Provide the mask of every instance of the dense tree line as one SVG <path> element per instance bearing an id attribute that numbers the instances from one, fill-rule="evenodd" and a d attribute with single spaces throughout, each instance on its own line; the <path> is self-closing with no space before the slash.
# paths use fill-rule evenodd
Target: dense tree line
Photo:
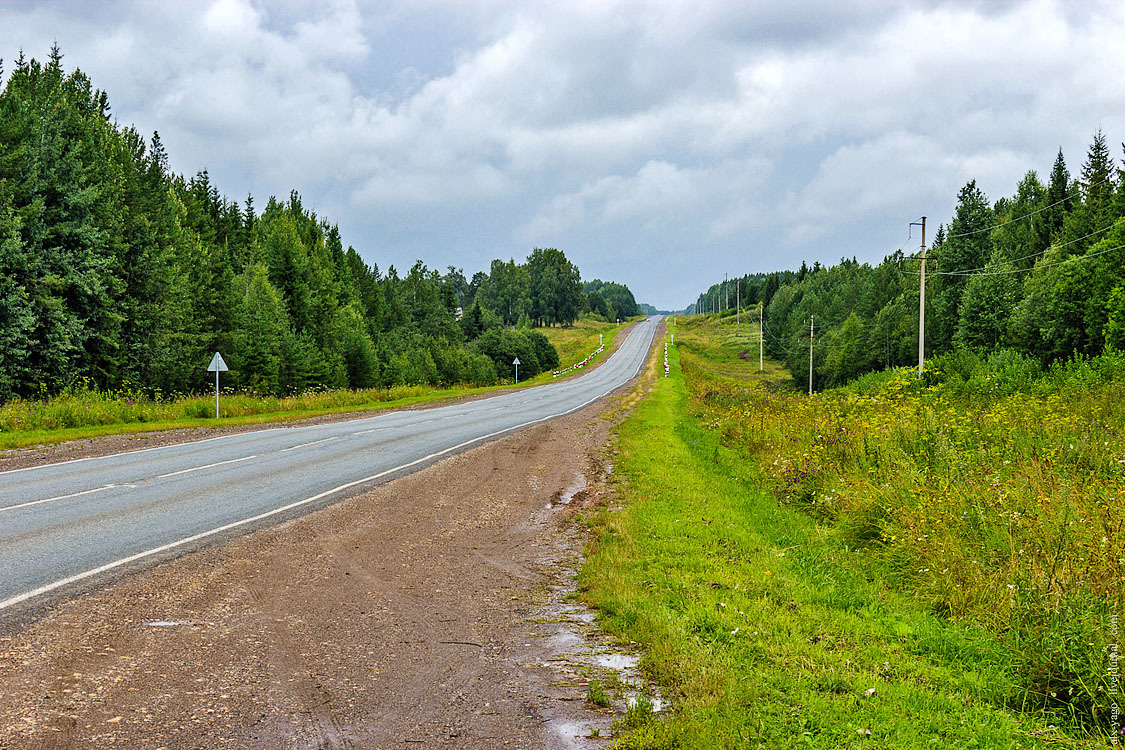
<path id="1" fill-rule="evenodd" d="M 705 314 L 725 309 L 752 308 L 761 304 L 768 305 L 774 295 L 781 286 L 807 274 L 810 269 L 804 263 L 800 272 L 784 271 L 751 274 L 738 278 L 728 279 L 713 285 L 706 291 L 700 294 L 694 303 L 683 310 L 683 314 Z"/>
<path id="2" fill-rule="evenodd" d="M 540 249 L 536 248 L 522 265 L 511 259 L 506 262 L 494 259 L 487 275 L 482 272 L 475 275 L 462 298 L 462 304 L 473 303 L 496 315 L 503 325 L 547 326 L 572 324 L 585 309 L 579 269 L 567 259 L 563 252 L 554 248 Z"/>
<path id="3" fill-rule="evenodd" d="M 1060 149 L 1046 182 L 1033 169 L 1019 182 L 1014 195 L 991 202 L 973 180 L 960 189 L 953 219 L 938 227 L 927 255 L 926 316 L 926 357 L 963 348 L 987 354 L 1008 350 L 1044 363 L 1077 355 L 1096 355 L 1108 347 L 1125 348 L 1125 181 L 1122 169 L 1113 162 L 1104 134 L 1097 132 L 1078 176 L 1072 178 Z M 815 316 L 814 378 L 817 388 L 839 384 L 870 370 L 917 363 L 920 258 L 899 251 L 874 266 L 845 259 L 833 267 L 803 266 L 799 271 L 751 276 L 710 287 L 689 311 L 732 308 L 736 286 L 744 309 L 764 305 L 766 348 L 803 379 L 807 372 L 810 317 Z"/>
<path id="4" fill-rule="evenodd" d="M 344 244 L 336 226 L 305 207 L 296 191 L 283 200 L 271 198 L 259 212 L 250 196 L 242 203 L 223 197 L 204 170 L 189 179 L 172 173 L 158 133 L 147 141 L 134 129 L 113 122 L 107 97 L 80 71 L 65 73 L 57 47 L 45 63 L 18 57 L 0 93 L 0 399 L 52 393 L 81 380 L 107 389 L 126 384 L 167 393 L 196 391 L 207 386 L 205 367 L 213 351 L 221 351 L 231 368 L 228 384 L 274 394 L 316 388 L 363 387 L 400 384 L 489 383 L 511 376 L 511 360 L 518 355 L 524 377 L 558 365 L 557 352 L 534 325 L 568 325 L 589 307 L 577 268 L 557 249 L 535 249 L 524 263 L 497 261 L 469 281 L 458 268 L 442 274 L 419 261 L 402 276 L 392 265 L 383 272 Z"/>
<path id="5" fill-rule="evenodd" d="M 623 320 L 643 313 L 630 290 L 626 286 L 612 282 L 606 282 L 596 279 L 583 285 L 583 292 L 586 296 L 586 306 L 589 311 L 608 322 Z"/>

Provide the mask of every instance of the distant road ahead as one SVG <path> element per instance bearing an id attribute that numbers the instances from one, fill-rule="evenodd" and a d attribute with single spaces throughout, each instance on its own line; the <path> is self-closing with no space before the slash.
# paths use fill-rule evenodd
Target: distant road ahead
<path id="1" fill-rule="evenodd" d="M 157 559 L 219 535 L 236 533 L 332 501 L 499 436 L 577 410 L 616 389 L 637 374 L 647 357 L 659 318 L 655 316 L 637 325 L 607 362 L 581 377 L 461 404 L 422 410 L 392 412 L 350 421 L 228 435 L 182 444 L 0 473 L 0 615 L 34 599 L 124 566 Z"/>

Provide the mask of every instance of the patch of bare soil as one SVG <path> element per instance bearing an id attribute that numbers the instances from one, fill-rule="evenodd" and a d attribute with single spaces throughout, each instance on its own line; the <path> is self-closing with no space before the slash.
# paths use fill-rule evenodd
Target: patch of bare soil
<path id="1" fill-rule="evenodd" d="M 0 636 L 0 748 L 254 748 L 575 747 L 557 727 L 588 712 L 579 679 L 563 684 L 540 666 L 554 658 L 559 645 L 545 636 L 541 613 L 560 589 L 560 561 L 574 561 L 582 542 L 568 517 L 592 491 L 580 477 L 594 476 L 609 433 L 604 404 L 484 445 L 310 515 L 178 558 L 56 606 L 25 628 Z"/>

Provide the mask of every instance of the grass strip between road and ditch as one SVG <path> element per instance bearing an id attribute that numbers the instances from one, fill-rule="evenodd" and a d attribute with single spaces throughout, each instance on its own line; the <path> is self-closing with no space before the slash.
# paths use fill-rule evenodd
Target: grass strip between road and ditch
<path id="1" fill-rule="evenodd" d="M 1002 707 L 1011 687 L 1010 654 L 999 639 L 976 627 L 940 619 L 913 598 L 894 592 L 832 528 L 780 503 L 761 486 L 755 461 L 728 448 L 693 414 L 677 351 L 670 346 L 671 377 L 658 377 L 652 392 L 619 428 L 614 473 L 618 505 L 587 521 L 595 534 L 579 579 L 580 594 L 599 611 L 599 624 L 626 642 L 635 642 L 642 651 L 641 666 L 672 706 L 669 715 L 627 722 L 632 728 L 616 741 L 621 748 L 821 747 L 826 748 L 1015 748 L 1096 746 L 1049 725 L 1043 715 L 1020 714 Z"/>
<path id="2" fill-rule="evenodd" d="M 50 399 L 18 399 L 0 406 L 0 451 L 107 436 L 189 429 L 274 424 L 327 416 L 342 416 L 443 402 L 543 384 L 556 380 L 547 371 L 514 386 L 510 383 L 491 386 L 452 386 L 406 385 L 358 390 L 340 389 L 280 397 L 225 392 L 220 395 L 220 418 L 216 421 L 214 394 L 171 397 L 150 394 L 136 387 L 105 391 L 82 384 Z M 603 336 L 606 349 L 598 359 L 606 359 L 616 346 L 617 333 L 632 322 L 616 325 L 581 318 L 574 326 L 540 329 L 558 350 L 564 366 L 580 361 L 598 348 L 599 334 Z"/>

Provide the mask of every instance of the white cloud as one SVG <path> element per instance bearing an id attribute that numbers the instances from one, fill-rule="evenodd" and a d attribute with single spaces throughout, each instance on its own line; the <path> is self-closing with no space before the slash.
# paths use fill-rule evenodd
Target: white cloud
<path id="1" fill-rule="evenodd" d="M 1125 7 L 1116 3 L 1016 2 L 654 2 L 589 0 L 575 3 L 335 2 L 324 4 L 228 0 L 201 3 L 56 1 L 0 8 L 0 55 L 10 62 L 21 47 L 41 59 L 57 38 L 68 66 L 79 66 L 108 91 L 117 117 L 146 133 L 160 129 L 175 169 L 191 174 L 204 166 L 231 196 L 279 194 L 298 188 L 318 211 L 341 223 L 346 239 L 383 267 L 423 258 L 432 265 L 463 264 L 454 251 L 480 257 L 523 256 L 532 244 L 558 244 L 592 277 L 622 273 L 640 297 L 663 305 L 684 304 L 721 272 L 747 272 L 854 254 L 878 260 L 906 222 L 925 212 L 937 223 L 950 216 L 958 187 L 974 177 L 992 198 L 1011 193 L 1027 168 L 1047 170 L 1060 144 L 1076 173 L 1093 130 L 1101 125 L 1113 143 L 1125 137 L 1125 108 L 1114 73 L 1125 66 Z M 650 254 L 662 263 L 621 264 Z"/>
<path id="2" fill-rule="evenodd" d="M 259 32 L 260 14 L 247 0 L 215 0 L 204 13 L 201 19 L 201 25 L 211 34 L 228 41 L 237 41 L 255 35 Z"/>

